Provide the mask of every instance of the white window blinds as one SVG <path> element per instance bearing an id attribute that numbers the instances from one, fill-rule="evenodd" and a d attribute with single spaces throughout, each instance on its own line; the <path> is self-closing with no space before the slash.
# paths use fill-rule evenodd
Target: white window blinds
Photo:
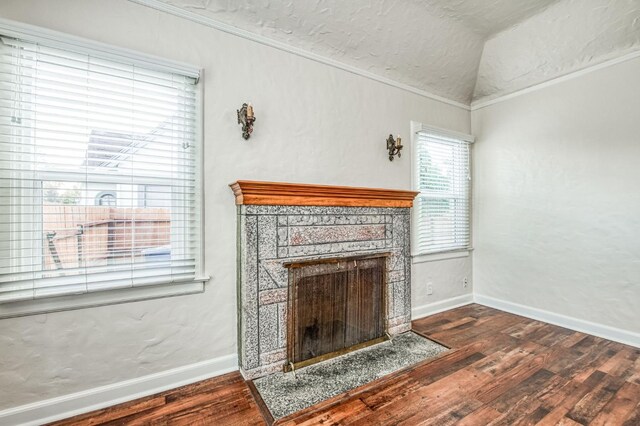
<path id="1" fill-rule="evenodd" d="M 115 60 L 107 55 L 93 55 L 85 50 L 69 48 L 0 35 L 0 303 L 168 283 L 181 284 L 199 279 L 200 245 L 200 217 L 199 140 L 196 136 L 196 78 L 157 67 L 145 67 L 133 62 Z"/>
<path id="2" fill-rule="evenodd" d="M 427 254 L 468 248 L 470 244 L 470 155 L 468 142 L 420 130 L 417 134 L 415 162 L 415 186 L 419 193 L 416 200 L 414 212 L 416 216 L 416 240 L 414 246 L 415 254 Z"/>

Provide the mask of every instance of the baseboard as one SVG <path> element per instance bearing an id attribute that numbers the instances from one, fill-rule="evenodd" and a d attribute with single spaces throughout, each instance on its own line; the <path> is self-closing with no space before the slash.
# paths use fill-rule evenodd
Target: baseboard
<path id="1" fill-rule="evenodd" d="M 539 309 L 491 297 L 478 294 L 474 294 L 474 302 L 483 305 L 518 315 L 552 324 L 573 330 L 600 337 L 635 347 L 640 348 L 640 334 L 625 330 L 576 318 Z"/>
<path id="2" fill-rule="evenodd" d="M 39 425 L 66 418 L 147 396 L 230 372 L 238 369 L 238 360 L 236 355 L 229 355 L 137 378 L 95 388 L 0 411 L 0 425 Z"/>
<path id="3" fill-rule="evenodd" d="M 466 294 L 441 301 L 412 308 L 412 321 L 420 318 L 438 313 L 459 307 L 473 303 L 474 299 L 472 294 Z"/>

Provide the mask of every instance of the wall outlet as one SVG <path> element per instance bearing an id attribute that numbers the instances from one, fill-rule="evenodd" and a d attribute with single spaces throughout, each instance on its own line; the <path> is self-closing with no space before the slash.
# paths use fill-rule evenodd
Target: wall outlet
<path id="1" fill-rule="evenodd" d="M 430 282 L 428 283 L 427 284 L 427 295 L 429 295 L 433 294 L 433 286 L 431 282 Z"/>
<path id="2" fill-rule="evenodd" d="M 467 288 L 468 286 L 469 280 L 468 282 L 468 277 L 464 277 L 462 282 L 463 286 L 463 288 Z"/>

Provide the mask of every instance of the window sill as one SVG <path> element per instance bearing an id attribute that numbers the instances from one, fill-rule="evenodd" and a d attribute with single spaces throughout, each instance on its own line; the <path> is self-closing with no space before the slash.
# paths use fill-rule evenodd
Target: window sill
<path id="1" fill-rule="evenodd" d="M 465 249 L 459 250 L 446 252 L 426 254 L 412 254 L 412 264 L 420 263 L 453 259 L 458 258 L 468 257 L 473 249 Z"/>
<path id="2" fill-rule="evenodd" d="M 179 284 L 163 284 L 145 287 L 138 287 L 103 291 L 78 295 L 54 297 L 5 303 L 0 305 L 0 319 L 55 312 L 79 309 L 161 298 L 199 293 L 204 292 L 204 285 L 208 278 L 204 278 L 193 281 Z"/>

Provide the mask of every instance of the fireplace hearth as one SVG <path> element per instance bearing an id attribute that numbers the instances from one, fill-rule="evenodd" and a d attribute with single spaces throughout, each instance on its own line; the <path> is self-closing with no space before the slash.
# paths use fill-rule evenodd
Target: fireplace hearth
<path id="1" fill-rule="evenodd" d="M 410 209 L 415 192 L 376 189 L 239 181 L 232 185 L 238 206 L 238 341 L 240 370 L 248 380 L 283 370 L 292 364 L 305 365 L 346 350 L 410 330 Z"/>

